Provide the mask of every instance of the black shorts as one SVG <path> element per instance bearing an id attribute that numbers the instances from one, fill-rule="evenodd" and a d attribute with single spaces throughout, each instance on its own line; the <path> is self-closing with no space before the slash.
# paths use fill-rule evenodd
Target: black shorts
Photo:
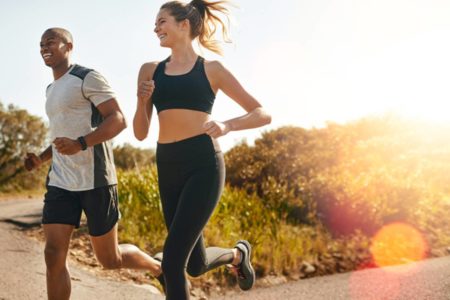
<path id="1" fill-rule="evenodd" d="M 85 213 L 90 236 L 100 236 L 110 231 L 117 222 L 120 216 L 118 205 L 117 185 L 111 185 L 97 188 L 85 191 L 70 191 L 52 186 L 47 186 L 47 191 L 45 195 L 42 222 L 44 224 L 63 224 L 74 225 L 77 229 L 80 225 L 82 210 Z"/>

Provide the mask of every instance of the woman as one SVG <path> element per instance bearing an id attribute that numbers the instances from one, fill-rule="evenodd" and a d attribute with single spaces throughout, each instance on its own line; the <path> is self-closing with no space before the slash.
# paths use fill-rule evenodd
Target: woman
<path id="1" fill-rule="evenodd" d="M 167 299 L 190 299 L 185 272 L 192 276 L 198 276 L 221 265 L 231 264 L 236 268 L 240 289 L 249 290 L 254 285 L 255 275 L 250 262 L 251 246 L 247 241 L 239 240 L 233 249 L 226 249 L 214 247 L 205 248 L 202 233 L 205 226 L 218 202 L 224 185 L 225 175 L 223 155 L 215 139 L 232 131 L 259 127 L 271 123 L 271 118 L 262 108 L 258 101 L 246 92 L 232 74 L 217 61 L 206 61 L 195 52 L 192 45 L 193 40 L 197 39 L 204 48 L 220 53 L 220 47 L 212 40 L 216 27 L 221 25 L 224 38 L 227 38 L 227 28 L 216 13 L 227 15 L 228 11 L 223 5 L 226 1 L 211 2 L 200 0 L 194 0 L 188 4 L 177 1 L 171 1 L 163 4 L 157 16 L 154 31 L 160 40 L 160 46 L 171 48 L 171 56 L 160 62 L 146 63 L 141 67 L 138 78 L 138 99 L 136 112 L 133 121 L 134 133 L 137 139 L 142 140 L 147 138 L 154 104 L 158 113 L 159 125 L 159 134 L 157 146 L 157 163 L 160 193 L 164 217 L 168 231 L 163 251 L 162 271 L 164 275 L 165 287 Z M 212 120 L 210 116 L 216 93 L 220 89 L 247 111 L 245 115 L 222 122 Z"/>

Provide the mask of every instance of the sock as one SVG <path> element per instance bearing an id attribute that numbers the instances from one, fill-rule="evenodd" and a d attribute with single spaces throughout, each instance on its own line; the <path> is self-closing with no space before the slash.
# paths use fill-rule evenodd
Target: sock
<path id="1" fill-rule="evenodd" d="M 239 262 L 233 266 L 238 266 L 242 263 L 244 255 L 245 255 L 239 248 L 235 247 L 235 249 L 241 253 Z"/>

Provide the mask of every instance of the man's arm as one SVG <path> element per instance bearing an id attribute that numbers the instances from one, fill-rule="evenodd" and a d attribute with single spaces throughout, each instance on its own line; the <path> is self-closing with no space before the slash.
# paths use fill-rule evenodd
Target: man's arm
<path id="1" fill-rule="evenodd" d="M 97 108 L 104 119 L 100 125 L 92 132 L 84 136 L 87 147 L 90 147 L 113 138 L 118 135 L 121 131 L 127 127 L 125 118 L 116 100 L 113 98 L 98 105 Z M 72 155 L 82 150 L 82 146 L 78 140 L 74 140 L 64 137 L 58 137 L 53 142 L 57 151 L 62 154 L 67 155 Z"/>
<path id="2" fill-rule="evenodd" d="M 52 159 L 52 147 L 50 144 L 38 157 L 36 154 L 32 153 L 27 153 L 24 163 L 27 170 L 30 171 L 37 168 L 43 163 L 48 160 Z"/>
<path id="3" fill-rule="evenodd" d="M 126 121 L 124 116 L 116 100 L 114 98 L 104 102 L 97 106 L 97 108 L 105 120 L 98 126 L 96 130 L 92 132 L 85 136 L 86 143 L 88 147 L 98 144 L 111 139 L 118 135 L 119 133 L 127 127 Z"/>

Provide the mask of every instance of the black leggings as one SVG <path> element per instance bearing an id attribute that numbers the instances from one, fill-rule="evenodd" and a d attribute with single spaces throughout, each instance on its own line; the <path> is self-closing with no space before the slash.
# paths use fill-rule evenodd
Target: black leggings
<path id="1" fill-rule="evenodd" d="M 203 134 L 177 142 L 157 145 L 157 162 L 160 194 L 165 221 L 168 231 L 168 235 L 164 245 L 162 266 L 166 287 L 166 299 L 175 300 L 189 299 L 189 292 L 185 272 L 192 276 L 199 276 L 204 273 L 219 266 L 231 263 L 233 259 L 233 250 L 214 247 L 205 248 L 202 231 L 212 214 L 217 204 L 223 189 L 225 178 L 225 171 L 223 155 L 215 140 L 207 135 Z"/>

